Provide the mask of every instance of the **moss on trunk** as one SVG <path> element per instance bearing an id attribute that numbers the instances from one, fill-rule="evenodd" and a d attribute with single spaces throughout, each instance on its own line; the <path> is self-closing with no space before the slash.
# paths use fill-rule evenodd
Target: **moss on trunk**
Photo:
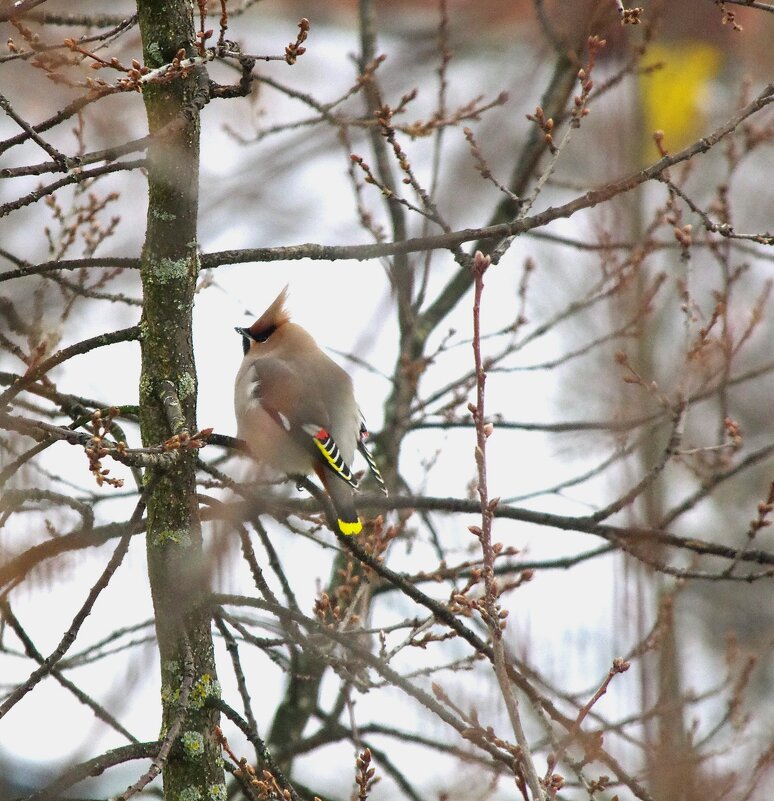
<path id="1" fill-rule="evenodd" d="M 167 126 L 167 131 L 148 148 L 149 197 L 146 234 L 141 267 L 143 297 L 140 413 L 143 442 L 147 445 L 161 443 L 173 435 L 160 396 L 160 383 L 168 379 L 176 389 L 188 430 L 194 432 L 197 384 L 192 337 L 192 307 L 198 270 L 197 231 L 200 90 L 195 69 L 186 77 L 145 87 L 144 98 L 151 134 Z M 162 473 L 148 501 L 147 556 L 161 664 L 163 717 L 162 734 L 171 726 L 183 677 L 186 651 L 189 647 L 194 669 L 194 681 L 181 734 L 163 770 L 164 794 L 169 801 L 218 801 L 226 796 L 220 750 L 213 734 L 218 714 L 206 705 L 207 697 L 219 694 L 208 607 L 209 579 L 195 492 L 195 452 L 190 452 Z M 181 48 L 192 57 L 194 37 L 192 7 L 188 1 L 138 0 L 138 9 L 145 65 L 154 68 L 170 62 Z"/>

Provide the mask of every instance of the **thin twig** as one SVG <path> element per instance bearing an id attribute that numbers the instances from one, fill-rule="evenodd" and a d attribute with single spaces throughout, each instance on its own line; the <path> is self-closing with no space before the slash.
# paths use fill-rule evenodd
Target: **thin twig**
<path id="1" fill-rule="evenodd" d="M 146 166 L 147 162 L 145 158 L 128 161 L 124 161 L 113 164 L 108 164 L 89 170 L 74 171 L 60 179 L 45 186 L 40 187 L 25 195 L 0 206 L 0 219 L 14 211 L 32 204 L 66 186 L 81 183 L 104 175 L 122 171 L 127 171 L 136 169 Z"/>
<path id="2" fill-rule="evenodd" d="M 486 450 L 486 443 L 493 430 L 491 424 L 486 423 L 485 408 L 485 395 L 486 373 L 482 361 L 480 314 L 484 275 L 490 264 L 489 257 L 476 250 L 472 265 L 474 285 L 473 318 L 473 348 L 476 382 L 476 403 L 468 405 L 475 421 L 476 435 L 475 460 L 477 471 L 481 518 L 481 526 L 470 530 L 478 536 L 481 546 L 483 561 L 484 599 L 484 620 L 491 634 L 492 662 L 495 673 L 516 740 L 520 748 L 519 761 L 534 801 L 542 801 L 546 797 L 540 782 L 523 726 L 517 699 L 514 693 L 508 673 L 502 639 L 502 630 L 504 626 L 498 601 L 499 591 L 494 573 L 495 553 L 491 536 L 493 512 L 498 503 L 497 499 L 490 501 L 488 494 Z"/>
<path id="3" fill-rule="evenodd" d="M 87 353 L 97 348 L 104 347 L 120 342 L 139 340 L 140 334 L 140 326 L 133 326 L 128 328 L 103 334 L 84 340 L 59 351 L 30 370 L 20 379 L 12 384 L 0 396 L 0 408 L 6 405 L 17 395 L 45 375 L 52 369 L 70 358 Z"/>
<path id="4" fill-rule="evenodd" d="M 453 249 L 461 244 L 479 239 L 498 239 L 522 234 L 558 219 L 568 218 L 581 210 L 593 207 L 657 177 L 674 165 L 688 161 L 699 154 L 705 153 L 734 131 L 747 118 L 774 102 L 774 84 L 768 84 L 758 96 L 711 133 L 675 154 L 667 155 L 645 168 L 591 190 L 568 202 L 522 219 L 475 229 L 464 229 L 448 233 L 375 244 L 346 246 L 328 246 L 316 244 L 306 244 L 276 248 L 255 248 L 203 254 L 200 264 L 204 270 L 223 265 L 260 261 L 274 261 L 303 259 L 324 260 L 354 259 L 363 260 L 440 248 Z"/>
<path id="5" fill-rule="evenodd" d="M 132 785 L 123 792 L 115 797 L 115 801 L 126 801 L 139 792 L 160 774 L 172 747 L 178 736 L 187 715 L 187 707 L 188 699 L 195 677 L 194 663 L 190 645 L 186 639 L 183 661 L 184 667 L 183 679 L 179 689 L 179 694 L 171 721 L 158 751 L 153 760 L 149 769 Z"/>
<path id="6" fill-rule="evenodd" d="M 150 482 L 140 497 L 130 520 L 128 530 L 122 536 L 105 568 L 89 592 L 85 601 L 79 610 L 57 646 L 38 668 L 32 672 L 28 679 L 14 690 L 0 706 L 0 719 L 42 680 L 61 659 L 73 644 L 82 625 L 92 610 L 100 594 L 108 584 L 123 560 L 135 531 L 139 527 L 146 504 L 146 497 L 157 482 Z"/>

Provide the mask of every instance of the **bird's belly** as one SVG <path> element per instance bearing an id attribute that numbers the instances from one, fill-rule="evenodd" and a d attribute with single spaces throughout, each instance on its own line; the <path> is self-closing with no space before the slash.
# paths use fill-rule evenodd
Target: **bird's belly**
<path id="1" fill-rule="evenodd" d="M 275 473 L 281 475 L 306 475 L 313 471 L 312 455 L 295 442 L 281 426 L 262 409 L 253 409 L 246 412 L 238 436 L 246 441 L 254 458 L 260 465 L 263 473 Z"/>

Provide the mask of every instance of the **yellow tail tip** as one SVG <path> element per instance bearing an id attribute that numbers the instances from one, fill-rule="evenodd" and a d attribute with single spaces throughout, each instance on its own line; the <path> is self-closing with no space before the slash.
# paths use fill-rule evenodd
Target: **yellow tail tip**
<path id="1" fill-rule="evenodd" d="M 341 533 L 347 536 L 358 535 L 362 530 L 362 524 L 359 519 L 353 522 L 349 522 L 338 519 L 338 525 Z"/>

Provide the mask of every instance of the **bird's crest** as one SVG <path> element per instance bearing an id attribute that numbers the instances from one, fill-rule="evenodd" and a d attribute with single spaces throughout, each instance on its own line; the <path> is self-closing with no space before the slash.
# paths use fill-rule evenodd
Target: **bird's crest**
<path id="1" fill-rule="evenodd" d="M 259 341 L 264 341 L 278 327 L 289 321 L 290 317 L 289 313 L 285 307 L 288 291 L 287 284 L 281 291 L 273 302 L 255 322 L 247 329 L 254 340 Z"/>

